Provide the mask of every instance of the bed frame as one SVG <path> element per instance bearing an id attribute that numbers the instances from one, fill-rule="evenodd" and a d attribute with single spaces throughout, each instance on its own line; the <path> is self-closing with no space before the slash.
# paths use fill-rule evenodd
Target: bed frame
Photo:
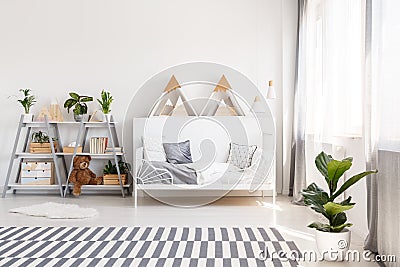
<path id="1" fill-rule="evenodd" d="M 271 192 L 273 197 L 273 204 L 275 204 L 276 189 L 275 160 L 275 142 L 274 131 L 262 125 L 254 118 L 231 116 L 197 117 L 190 117 L 184 116 L 180 117 L 160 116 L 146 118 L 135 118 L 133 121 L 133 159 L 134 165 L 133 172 L 134 182 L 133 184 L 135 207 L 137 207 L 137 202 L 138 192 L 143 191 L 156 190 L 175 191 L 180 192 L 188 190 L 201 191 L 211 193 L 214 191 L 246 191 L 252 195 L 260 195 L 264 198 L 264 191 Z M 229 144 L 231 141 L 241 144 L 245 143 L 254 144 L 266 151 L 262 158 L 262 164 L 266 165 L 265 172 L 266 177 L 265 182 L 255 188 L 250 188 L 249 184 L 237 184 L 233 189 L 231 184 L 225 186 L 227 187 L 216 186 L 212 184 L 204 186 L 192 185 L 155 184 L 150 182 L 146 177 L 138 178 L 136 174 L 144 161 L 143 156 L 143 147 L 142 136 L 149 136 L 162 139 L 167 142 L 178 142 L 190 139 L 192 147 L 200 149 L 191 149 L 194 162 L 200 157 L 204 151 L 200 151 L 201 144 L 204 139 L 208 139 L 214 142 L 216 151 L 215 162 L 226 162 L 229 151 Z M 164 172 L 164 179 L 170 176 L 172 181 L 172 175 L 167 173 L 166 170 L 154 170 Z M 139 179 L 142 179 L 141 184 L 137 184 Z M 224 130 L 231 136 L 224 134 Z"/>

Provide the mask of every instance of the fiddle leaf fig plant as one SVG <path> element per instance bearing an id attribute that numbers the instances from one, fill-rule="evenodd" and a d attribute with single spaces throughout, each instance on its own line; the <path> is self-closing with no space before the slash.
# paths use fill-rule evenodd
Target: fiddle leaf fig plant
<path id="1" fill-rule="evenodd" d="M 301 193 L 304 198 L 304 203 L 316 212 L 322 214 L 327 219 L 327 223 L 315 222 L 307 226 L 311 228 L 315 228 L 320 231 L 329 232 L 341 232 L 344 228 L 352 226 L 352 224 L 347 222 L 346 211 L 354 207 L 355 203 L 351 202 L 352 197 L 350 196 L 346 199 L 340 202 L 335 202 L 335 199 L 341 195 L 346 190 L 363 178 L 369 175 L 377 172 L 377 170 L 365 171 L 353 176 L 345 181 L 338 189 L 338 182 L 345 172 L 351 168 L 353 159 L 350 157 L 340 161 L 333 159 L 331 155 L 322 152 L 316 157 L 315 161 L 316 167 L 323 176 L 328 186 L 329 192 L 326 192 L 314 183 L 311 184 L 305 189 Z"/>
<path id="2" fill-rule="evenodd" d="M 64 108 L 66 108 L 69 114 L 70 109 L 74 106 L 73 113 L 76 115 L 82 115 L 87 114 L 88 108 L 86 102 L 90 102 L 93 101 L 93 97 L 87 96 L 81 96 L 78 94 L 74 92 L 70 92 L 69 94 L 71 98 L 67 99 L 64 104 Z"/>

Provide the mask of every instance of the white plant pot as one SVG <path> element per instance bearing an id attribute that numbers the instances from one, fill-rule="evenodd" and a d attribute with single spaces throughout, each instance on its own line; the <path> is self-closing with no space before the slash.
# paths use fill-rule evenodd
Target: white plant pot
<path id="1" fill-rule="evenodd" d="M 33 121 L 33 114 L 24 114 L 23 117 L 23 123 L 29 123 Z"/>
<path id="2" fill-rule="evenodd" d="M 348 229 L 344 229 L 343 231 L 338 233 L 330 232 L 325 232 L 316 230 L 316 238 L 317 246 L 318 250 L 323 257 L 327 261 L 342 261 L 346 259 L 347 252 L 349 249 L 351 238 L 351 233 Z"/>
<path id="3" fill-rule="evenodd" d="M 108 121 L 109 122 L 113 121 L 112 120 L 112 115 L 110 114 L 103 114 L 103 121 L 106 122 Z"/>

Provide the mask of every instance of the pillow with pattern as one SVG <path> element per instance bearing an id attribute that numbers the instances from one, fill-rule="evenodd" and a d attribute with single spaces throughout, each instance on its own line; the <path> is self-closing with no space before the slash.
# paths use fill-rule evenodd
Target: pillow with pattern
<path id="1" fill-rule="evenodd" d="M 240 145 L 235 143 L 231 143 L 230 146 L 230 150 L 228 160 L 227 162 L 241 169 L 243 169 L 247 168 L 251 166 L 253 156 L 258 146 L 254 145 Z"/>

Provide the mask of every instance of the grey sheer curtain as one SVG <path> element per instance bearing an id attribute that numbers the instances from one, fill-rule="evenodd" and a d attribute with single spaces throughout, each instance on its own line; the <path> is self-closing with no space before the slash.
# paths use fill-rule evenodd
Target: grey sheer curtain
<path id="1" fill-rule="evenodd" d="M 308 0 L 298 0 L 298 19 L 296 64 L 295 81 L 294 115 L 293 130 L 292 138 L 291 155 L 290 184 L 289 196 L 293 196 L 293 203 L 300 204 L 302 203 L 302 197 L 299 192 L 306 187 L 306 175 L 305 134 L 306 112 L 306 92 L 302 85 L 301 77 L 305 77 L 304 73 L 305 69 L 304 65 L 306 60 L 304 47 L 305 43 L 306 20 L 307 4 Z"/>
<path id="2" fill-rule="evenodd" d="M 365 83 L 364 131 L 367 168 L 372 169 L 378 169 L 378 174 L 367 178 L 367 212 L 369 232 L 364 244 L 365 248 L 381 255 L 396 255 L 398 261 L 400 254 L 400 211 L 399 207 L 400 199 L 400 126 L 398 116 L 400 112 L 400 106 L 398 102 L 400 98 L 400 92 L 398 84 L 398 64 L 400 57 L 398 50 L 400 46 L 400 36 L 396 30 L 400 29 L 400 22 L 398 18 L 398 11 L 400 7 L 400 0 L 366 0 L 366 62 Z M 385 266 L 399 266 L 394 262 L 386 262 Z"/>
<path id="3" fill-rule="evenodd" d="M 376 139 L 374 132 L 374 120 L 373 122 L 374 114 L 373 106 L 375 107 L 372 96 L 373 92 L 372 79 L 372 0 L 366 0 L 365 36 L 365 80 L 364 103 L 364 132 L 363 132 L 365 143 L 366 167 L 368 170 L 377 169 L 377 162 Z M 377 242 L 377 223 L 378 215 L 377 186 L 378 186 L 376 173 L 366 177 L 367 199 L 367 217 L 369 233 L 366 238 L 364 246 L 367 249 L 375 253 L 378 253 Z"/>

